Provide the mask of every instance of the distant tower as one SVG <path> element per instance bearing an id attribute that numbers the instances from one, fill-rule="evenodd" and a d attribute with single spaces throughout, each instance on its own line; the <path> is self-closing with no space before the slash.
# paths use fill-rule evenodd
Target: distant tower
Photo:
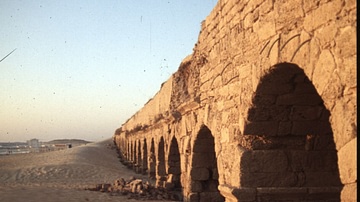
<path id="1" fill-rule="evenodd" d="M 40 144 L 39 140 L 34 138 L 35 139 L 28 140 L 27 142 L 31 152 L 39 152 Z"/>

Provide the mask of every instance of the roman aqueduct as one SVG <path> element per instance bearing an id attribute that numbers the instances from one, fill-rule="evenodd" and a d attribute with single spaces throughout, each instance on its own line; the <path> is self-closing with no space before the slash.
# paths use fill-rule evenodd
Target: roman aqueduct
<path id="1" fill-rule="evenodd" d="M 356 0 L 219 0 L 214 9 L 202 23 L 200 34 L 192 54 L 186 57 L 180 65 L 178 70 L 162 85 L 158 93 L 120 127 L 114 134 L 114 140 L 126 160 L 131 163 L 137 171 L 146 173 L 156 179 L 156 184 L 170 189 L 181 190 L 184 201 L 356 201 L 357 181 L 357 126 L 356 37 Z"/>

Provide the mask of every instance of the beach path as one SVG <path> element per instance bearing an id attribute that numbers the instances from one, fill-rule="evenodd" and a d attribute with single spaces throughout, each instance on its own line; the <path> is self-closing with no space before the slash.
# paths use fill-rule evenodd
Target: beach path
<path id="1" fill-rule="evenodd" d="M 56 202 L 87 201 L 111 201 L 134 202 L 134 199 L 128 199 L 128 196 L 113 195 L 96 191 L 85 190 L 85 188 L 95 187 L 96 184 L 108 183 L 112 184 L 117 179 L 123 178 L 127 180 L 131 177 L 145 180 L 149 180 L 146 175 L 137 174 L 120 163 L 115 147 L 111 139 L 88 144 L 58 151 L 0 156 L 0 201 L 12 202 L 23 201 L 31 202 L 48 201 Z"/>

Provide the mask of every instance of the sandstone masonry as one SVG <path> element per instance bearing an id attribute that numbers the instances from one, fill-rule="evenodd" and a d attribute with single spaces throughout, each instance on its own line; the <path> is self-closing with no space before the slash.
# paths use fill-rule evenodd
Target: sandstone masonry
<path id="1" fill-rule="evenodd" d="M 179 68 L 161 87 L 160 91 L 139 111 L 135 114 L 114 133 L 114 140 L 123 156 L 136 171 L 145 173 L 156 179 L 157 186 L 181 192 L 185 201 L 357 201 L 357 130 L 356 33 L 356 0 L 296 0 L 292 1 L 278 0 L 219 0 L 214 9 L 202 23 L 201 31 L 193 53 L 184 59 Z"/>

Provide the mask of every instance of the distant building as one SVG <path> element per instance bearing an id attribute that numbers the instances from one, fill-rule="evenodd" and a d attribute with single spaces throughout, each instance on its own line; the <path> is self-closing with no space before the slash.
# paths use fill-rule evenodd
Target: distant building
<path id="1" fill-rule="evenodd" d="M 39 152 L 39 148 L 41 147 L 39 140 L 34 138 L 35 139 L 28 140 L 27 142 L 31 152 Z"/>

